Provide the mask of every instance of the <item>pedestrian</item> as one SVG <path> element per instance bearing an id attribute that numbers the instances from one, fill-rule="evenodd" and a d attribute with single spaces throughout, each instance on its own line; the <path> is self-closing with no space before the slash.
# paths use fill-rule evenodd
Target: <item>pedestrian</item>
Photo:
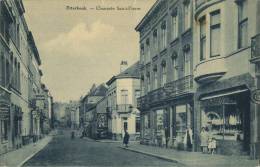
<path id="1" fill-rule="evenodd" d="M 129 139 L 130 137 L 128 132 L 126 131 L 128 130 L 125 130 L 125 134 L 123 140 L 123 145 L 124 143 L 125 147 L 128 147 Z"/>
<path id="2" fill-rule="evenodd" d="M 184 143 L 186 147 L 186 148 L 188 151 L 192 151 L 192 146 L 193 136 L 192 129 L 188 126 L 186 130 L 185 136 L 184 139 Z"/>
<path id="3" fill-rule="evenodd" d="M 215 153 L 216 147 L 216 139 L 213 137 L 214 138 L 210 137 L 208 143 L 208 147 L 209 153 L 213 155 Z"/>
<path id="4" fill-rule="evenodd" d="M 203 127 L 202 127 L 200 135 L 200 140 L 201 144 L 200 144 L 202 151 L 202 153 L 207 153 L 208 143 L 208 134 L 207 130 Z"/>
<path id="5" fill-rule="evenodd" d="M 73 130 L 71 133 L 71 139 L 73 140 L 75 137 L 75 132 Z"/>

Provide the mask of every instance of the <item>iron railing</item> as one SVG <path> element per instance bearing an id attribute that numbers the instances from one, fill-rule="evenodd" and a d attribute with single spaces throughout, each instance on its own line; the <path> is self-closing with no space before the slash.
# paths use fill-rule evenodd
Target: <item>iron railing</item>
<path id="1" fill-rule="evenodd" d="M 175 97 L 179 96 L 179 95 L 192 92 L 193 88 L 193 75 L 189 75 L 175 81 L 170 82 L 165 84 L 164 87 L 159 88 L 155 90 L 151 91 L 144 96 L 141 97 L 137 99 L 137 108 L 142 108 L 147 106 L 147 105 L 162 101 L 168 98 Z"/>

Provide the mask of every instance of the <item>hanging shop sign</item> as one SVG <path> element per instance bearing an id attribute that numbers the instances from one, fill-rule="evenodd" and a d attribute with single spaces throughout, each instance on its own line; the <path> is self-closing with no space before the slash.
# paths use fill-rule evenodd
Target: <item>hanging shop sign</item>
<path id="1" fill-rule="evenodd" d="M 0 104 L 0 119 L 9 119 L 10 115 L 10 109 L 9 105 L 4 104 Z"/>
<path id="2" fill-rule="evenodd" d="M 97 119 L 97 124 L 98 128 L 103 128 L 107 127 L 107 119 L 106 114 L 98 114 Z"/>
<path id="3" fill-rule="evenodd" d="M 256 104 L 260 104 L 260 89 L 255 89 L 257 90 L 253 90 L 251 93 L 251 101 Z"/>
<path id="4" fill-rule="evenodd" d="M 9 104 L 10 102 L 10 93 L 2 88 L 0 86 L 0 101 L 1 103 L 5 103 Z"/>

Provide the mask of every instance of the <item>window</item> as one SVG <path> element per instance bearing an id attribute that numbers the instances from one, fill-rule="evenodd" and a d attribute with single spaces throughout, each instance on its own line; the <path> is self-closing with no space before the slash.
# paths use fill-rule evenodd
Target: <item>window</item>
<path id="1" fill-rule="evenodd" d="M 141 86 L 141 94 L 143 97 L 144 93 L 144 88 L 145 90 L 144 85 L 144 75 L 142 73 L 141 78 L 141 84 L 140 82 Z"/>
<path id="2" fill-rule="evenodd" d="M 157 89 L 158 87 L 158 75 L 157 66 L 154 66 L 153 72 L 154 76 L 154 86 L 153 84 L 154 89 Z"/>
<path id="3" fill-rule="evenodd" d="M 188 30 L 190 28 L 191 24 L 190 21 L 191 23 L 191 5 L 190 1 L 186 0 L 184 4 L 184 31 Z"/>
<path id="4" fill-rule="evenodd" d="M 146 59 L 146 63 L 150 62 L 151 58 L 151 53 L 150 46 L 150 42 L 149 37 L 146 41 L 146 46 L 147 52 Z"/>
<path id="5" fill-rule="evenodd" d="M 140 60 L 143 65 L 144 62 L 144 44 L 141 44 L 141 55 Z"/>
<path id="6" fill-rule="evenodd" d="M 162 79 L 161 83 L 162 81 L 162 86 L 164 86 L 166 84 L 167 76 L 166 61 L 162 61 Z"/>
<path id="7" fill-rule="evenodd" d="M 0 55 L 1 62 L 0 63 L 0 71 L 1 69 L 0 74 L 0 85 L 3 86 L 5 85 L 5 61 L 3 52 L 1 52 Z"/>
<path id="8" fill-rule="evenodd" d="M 215 11 L 210 14 L 211 19 L 210 22 L 211 20 L 210 27 L 210 57 L 215 57 L 220 55 L 220 39 L 221 41 L 220 36 L 220 10 Z"/>
<path id="9" fill-rule="evenodd" d="M 141 96 L 140 92 L 141 94 L 140 90 L 135 90 L 135 96 L 134 101 L 135 103 L 133 104 L 137 104 L 137 99 Z"/>
<path id="10" fill-rule="evenodd" d="M 154 30 L 153 33 L 153 47 L 155 52 L 159 51 L 158 50 L 158 43 L 157 34 L 157 30 Z"/>
<path id="11" fill-rule="evenodd" d="M 239 25 L 238 30 L 238 48 L 240 48 L 247 47 L 248 45 L 248 21 L 247 10 L 248 6 L 247 5 L 247 1 L 245 0 L 241 0 L 238 4 L 238 23 L 239 21 L 238 27 Z"/>
<path id="12" fill-rule="evenodd" d="M 10 64 L 7 58 L 6 61 L 6 84 L 5 82 L 7 89 L 9 87 L 10 83 Z"/>
<path id="13" fill-rule="evenodd" d="M 122 104 L 129 104 L 128 99 L 128 90 L 121 90 L 121 96 Z"/>
<path id="14" fill-rule="evenodd" d="M 146 80 L 147 78 L 147 92 L 151 91 L 150 90 L 150 73 L 147 73 Z"/>
<path id="15" fill-rule="evenodd" d="M 4 4 L 1 3 L 4 3 L 0 1 L 0 33 L 7 42 L 9 39 L 9 31 L 11 22 L 11 18 L 8 14 L 7 9 L 6 9 Z"/>
<path id="16" fill-rule="evenodd" d="M 176 39 L 178 36 L 178 18 L 177 9 L 176 9 L 174 10 L 173 10 L 171 18 L 172 30 L 172 40 Z"/>
<path id="17" fill-rule="evenodd" d="M 190 62 L 191 55 L 190 54 L 190 49 L 189 49 L 185 51 L 184 52 L 184 75 L 186 76 L 190 75 L 190 74 L 191 66 L 190 68 L 191 64 L 191 60 Z"/>
<path id="18" fill-rule="evenodd" d="M 6 120 L 1 120 L 0 123 L 1 121 L 0 127 L 1 125 L 1 141 L 8 140 L 8 129 L 7 131 L 8 127 L 8 121 Z"/>
<path id="19" fill-rule="evenodd" d="M 205 16 L 203 17 L 199 20 L 200 24 L 200 61 L 205 60 L 206 54 L 206 18 Z"/>
<path id="20" fill-rule="evenodd" d="M 167 34 L 166 21 L 163 21 L 161 25 L 161 50 L 165 49 L 167 45 Z"/>
<path id="21" fill-rule="evenodd" d="M 177 56 L 175 55 L 173 56 L 172 57 L 172 61 L 173 75 L 173 81 L 177 80 L 178 78 L 178 71 Z"/>
<path id="22" fill-rule="evenodd" d="M 140 132 L 141 128 L 140 122 L 140 118 L 136 118 L 136 132 Z"/>
<path id="23" fill-rule="evenodd" d="M 17 88 L 20 92 L 21 84 L 21 79 L 20 75 L 21 75 L 20 67 L 20 63 L 18 63 L 18 79 L 17 77 L 18 82 L 17 86 L 18 86 Z"/>

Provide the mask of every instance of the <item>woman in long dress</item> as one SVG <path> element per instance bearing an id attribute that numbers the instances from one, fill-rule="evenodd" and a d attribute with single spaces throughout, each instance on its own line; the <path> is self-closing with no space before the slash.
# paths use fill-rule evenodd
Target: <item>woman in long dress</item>
<path id="1" fill-rule="evenodd" d="M 200 138 L 201 145 L 200 143 L 200 145 L 203 153 L 207 153 L 208 143 L 208 133 L 204 127 L 201 129 Z"/>

